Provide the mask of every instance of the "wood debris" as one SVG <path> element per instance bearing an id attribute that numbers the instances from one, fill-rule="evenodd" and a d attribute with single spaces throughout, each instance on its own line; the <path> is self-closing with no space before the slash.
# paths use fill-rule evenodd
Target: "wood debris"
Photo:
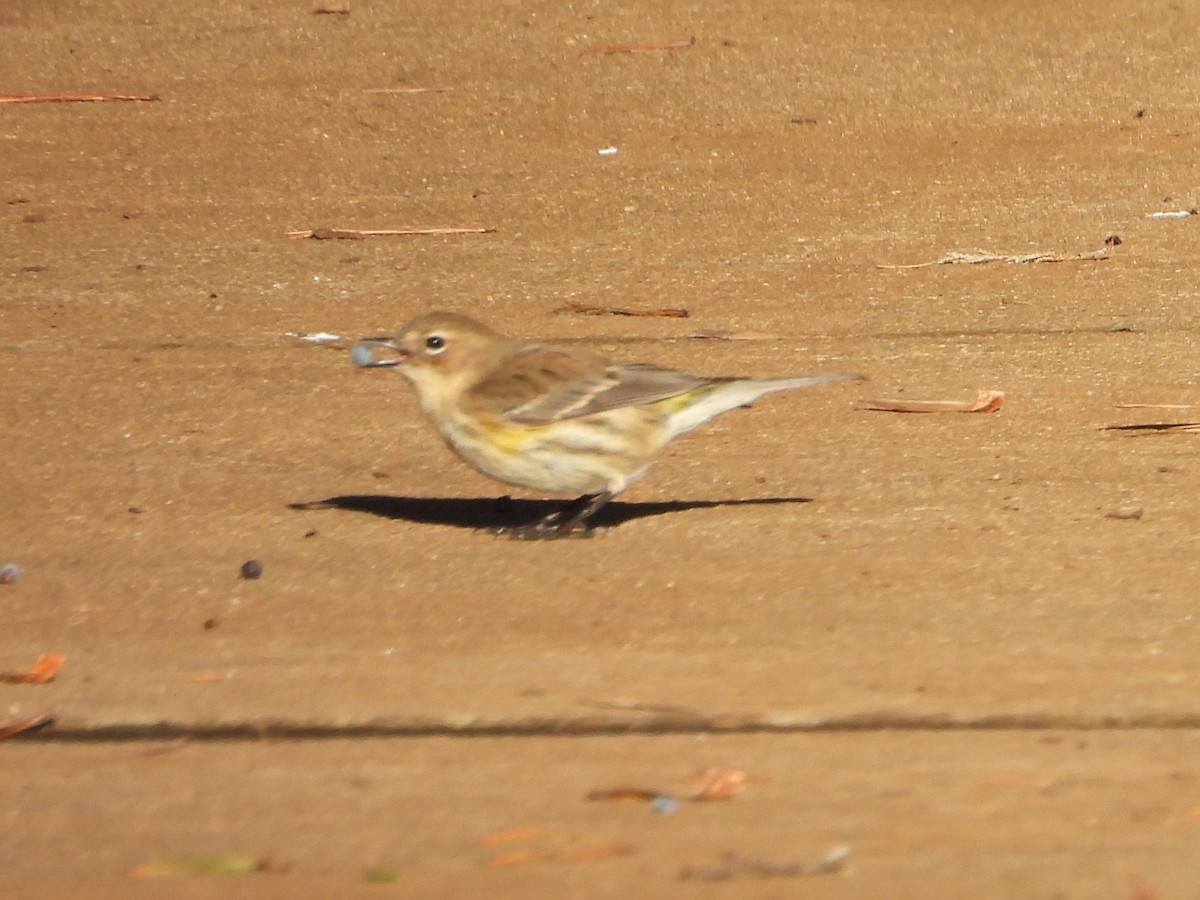
<path id="1" fill-rule="evenodd" d="M 138 878 L 208 875 L 241 875 L 265 872 L 283 872 L 288 868 L 269 857 L 242 855 L 185 858 L 157 861 L 141 864 L 128 871 L 129 877 Z"/>
<path id="2" fill-rule="evenodd" d="M 0 724 L 0 740 L 9 738 L 18 734 L 35 730 L 53 724 L 56 719 L 56 715 L 52 713 L 45 713 L 20 721 Z"/>
<path id="3" fill-rule="evenodd" d="M 666 815 L 677 813 L 681 806 L 681 798 L 673 794 L 659 791 L 655 789 L 632 786 L 623 786 L 614 788 L 591 790 L 586 796 L 587 801 L 614 801 L 618 802 L 646 804 L 655 812 Z M 697 797 L 685 797 L 684 799 L 705 799 Z"/>
<path id="4" fill-rule="evenodd" d="M 656 789 L 637 786 L 623 786 L 589 791 L 585 798 L 589 801 L 611 801 L 648 803 L 659 812 L 669 813 L 677 811 L 681 800 L 696 802 L 705 802 L 729 799 L 744 788 L 749 779 L 745 772 L 718 767 L 711 767 L 696 775 L 694 789 L 688 794 L 680 796 Z"/>
<path id="5" fill-rule="evenodd" d="M 711 801 L 728 799 L 743 789 L 747 781 L 747 776 L 745 772 L 717 767 L 712 767 L 701 773 L 697 778 L 697 787 L 687 799 L 695 801 Z"/>
<path id="6" fill-rule="evenodd" d="M 192 675 L 191 680 L 196 683 L 215 683 L 230 680 L 232 676 L 227 672 L 222 672 L 212 670 L 199 672 Z"/>
<path id="7" fill-rule="evenodd" d="M 1129 900 L 1162 900 L 1162 895 L 1154 885 L 1149 882 L 1141 875 L 1135 875 L 1131 877 Z"/>
<path id="8" fill-rule="evenodd" d="M 551 311 L 552 315 L 565 313 L 581 315 L 598 316 L 604 315 L 638 317 L 683 318 L 688 318 L 690 314 L 688 310 L 683 308 L 669 308 L 643 309 L 590 305 L 574 302 L 568 302 L 567 304 Z"/>
<path id="9" fill-rule="evenodd" d="M 634 700 L 614 699 L 602 699 L 580 698 L 578 702 L 585 705 L 607 710 L 628 711 L 668 716 L 698 719 L 703 718 L 703 713 L 696 708 L 665 704 L 647 703 Z"/>
<path id="10" fill-rule="evenodd" d="M 1022 787 L 1027 787 L 1035 789 L 1043 793 L 1048 793 L 1058 785 L 1058 781 L 1053 778 L 1038 778 L 1015 775 L 999 775 L 985 778 L 977 782 L 977 786 L 981 788 Z"/>
<path id="11" fill-rule="evenodd" d="M 1154 423 L 1123 425 L 1111 425 L 1101 426 L 1101 431 L 1112 431 L 1158 433 L 1175 432 L 1200 433 L 1200 422 L 1160 422 Z"/>
<path id="12" fill-rule="evenodd" d="M 787 336 L 779 333 L 754 331 L 737 331 L 703 330 L 684 336 L 689 339 L 704 340 L 739 341 L 754 341 L 783 340 Z"/>
<path id="13" fill-rule="evenodd" d="M 644 53 L 668 51 L 687 49 L 695 45 L 696 39 L 693 35 L 690 39 L 653 43 L 623 43 L 596 45 L 589 46 L 580 51 L 580 56 L 597 55 L 609 55 L 623 53 Z"/>
<path id="14" fill-rule="evenodd" d="M 291 239 L 305 239 L 328 240 L 338 239 L 349 240 L 360 240 L 374 236 L 410 236 L 443 235 L 484 234 L 494 233 L 497 229 L 493 227 L 440 227 L 436 228 L 380 229 L 365 230 L 361 229 L 347 229 L 319 228 L 310 230 L 290 231 L 285 234 Z"/>
<path id="15" fill-rule="evenodd" d="M 1122 409 L 1187 409 L 1194 408 L 1196 404 L 1178 404 L 1156 403 L 1135 403 L 1121 403 L 1115 404 L 1115 408 Z"/>
<path id="16" fill-rule="evenodd" d="M 952 252 L 936 260 L 913 264 L 877 264 L 877 268 L 902 270 L 917 269 L 941 265 L 962 264 L 986 264 L 994 262 L 1008 262 L 1018 264 L 1045 262 L 1046 263 L 1074 261 L 1107 260 L 1110 256 L 1110 246 L 1095 251 L 1076 254 L 1060 254 L 1049 252 L 1042 252 L 1008 255 L 987 253 L 983 251 L 958 251 Z"/>
<path id="17" fill-rule="evenodd" d="M 652 802 L 664 794 L 653 789 L 634 787 L 619 787 L 615 788 L 590 790 L 586 796 L 587 801 L 625 801 Z"/>
<path id="18" fill-rule="evenodd" d="M 307 333 L 299 332 L 285 332 L 282 334 L 286 337 L 296 338 L 302 341 L 319 344 L 325 344 L 334 343 L 340 340 L 342 336 L 326 332 Z"/>
<path id="19" fill-rule="evenodd" d="M 453 88 L 445 87 L 414 87 L 374 88 L 363 89 L 363 93 L 374 94 L 411 94 L 434 93 L 443 93 L 453 90 Z"/>
<path id="20" fill-rule="evenodd" d="M 482 840 L 484 846 L 493 847 L 531 842 L 531 846 L 509 850 L 493 855 L 487 862 L 494 867 L 507 867 L 530 863 L 556 861 L 588 861 L 614 858 L 631 854 L 634 850 L 630 845 L 571 832 L 538 827 L 524 827 L 511 829 L 486 835 Z"/>
<path id="21" fill-rule="evenodd" d="M 630 845 L 616 842 L 605 842 L 576 845 L 542 850 L 517 850 L 496 855 L 489 860 L 489 865 L 496 867 L 506 867 L 529 863 L 555 861 L 591 861 L 615 858 L 631 854 L 634 850 Z"/>
<path id="22" fill-rule="evenodd" d="M 862 408 L 868 410 L 907 413 L 929 413 L 944 412 L 987 413 L 999 411 L 1005 399 L 1004 392 L 992 390 L 981 390 L 974 401 L 911 400 L 887 399 L 868 400 Z"/>
<path id="23" fill-rule="evenodd" d="M 64 93 L 17 95 L 0 95 L 0 104 L 39 103 L 84 102 L 125 101 L 142 102 L 158 101 L 160 97 L 156 94 L 114 94 L 68 92 Z"/>
<path id="24" fill-rule="evenodd" d="M 684 866 L 679 875 L 680 880 L 723 881 L 742 876 L 764 878 L 787 877 L 808 877 L 838 872 L 844 868 L 852 850 L 851 845 L 843 844 L 834 847 L 819 859 L 809 861 L 783 862 L 743 856 L 733 853 L 724 854 L 721 865 L 711 867 Z"/>
<path id="25" fill-rule="evenodd" d="M 539 838 L 549 833 L 547 828 L 536 826 L 527 826 L 508 829 L 488 834 L 481 840 L 485 846 L 495 846 Z"/>

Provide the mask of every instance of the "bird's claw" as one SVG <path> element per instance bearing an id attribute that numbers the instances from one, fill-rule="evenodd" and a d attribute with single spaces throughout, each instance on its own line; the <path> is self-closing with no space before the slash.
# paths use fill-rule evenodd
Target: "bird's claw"
<path id="1" fill-rule="evenodd" d="M 520 526 L 503 526 L 491 529 L 491 533 L 499 537 L 504 537 L 516 541 L 535 541 L 554 540 L 569 537 L 587 539 L 594 536 L 594 530 L 577 523 L 567 523 L 563 524 L 539 520 L 532 523 Z"/>

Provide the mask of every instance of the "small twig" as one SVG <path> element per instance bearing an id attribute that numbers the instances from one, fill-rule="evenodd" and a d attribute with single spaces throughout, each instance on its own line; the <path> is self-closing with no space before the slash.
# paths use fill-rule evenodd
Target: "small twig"
<path id="1" fill-rule="evenodd" d="M 683 336 L 688 339 L 701 340 L 745 341 L 783 340 L 788 336 L 780 333 L 751 331 L 739 331 L 703 330 Z"/>
<path id="2" fill-rule="evenodd" d="M 484 234 L 496 232 L 497 228 L 448 227 L 446 228 L 397 229 L 382 229 L 368 230 L 321 228 L 310 230 L 286 232 L 287 236 L 292 239 L 312 239 L 323 240 L 338 239 L 361 240 L 371 236 L 453 235 L 470 234 Z"/>
<path id="3" fill-rule="evenodd" d="M 601 709 L 693 718 L 701 718 L 703 714 L 698 709 L 675 705 L 644 703 L 636 701 L 596 699 L 588 698 L 579 698 L 579 703 Z"/>
<path id="4" fill-rule="evenodd" d="M 10 95 L 0 95 L 0 104 L 35 103 L 73 102 L 130 101 L 157 101 L 161 98 L 157 94 L 137 95 L 84 93 L 58 93 L 54 94 Z"/>
<path id="5" fill-rule="evenodd" d="M 56 719 L 56 713 L 47 712 L 22 721 L 0 725 L 0 740 L 8 738 L 21 733 L 38 729 L 52 724 Z"/>
<path id="6" fill-rule="evenodd" d="M 450 91 L 454 88 L 444 87 L 397 87 L 395 88 L 369 88 L 363 89 L 363 93 L 376 94 L 408 94 L 431 93 L 441 93 Z"/>
<path id="7" fill-rule="evenodd" d="M 341 336 L 325 332 L 310 333 L 292 332 L 284 332 L 283 336 L 295 338 L 303 341 L 318 344 L 330 344 L 341 340 Z"/>
<path id="8" fill-rule="evenodd" d="M 981 390 L 974 401 L 905 400 L 895 399 L 877 399 L 867 400 L 861 408 L 865 410 L 904 413 L 925 413 L 948 412 L 975 413 L 991 413 L 999 410 L 1005 399 L 1004 392 L 992 390 Z"/>
<path id="9" fill-rule="evenodd" d="M 1174 423 L 1161 422 L 1154 423 L 1123 425 L 1111 425 L 1101 426 L 1100 430 L 1107 431 L 1139 432 L 1156 433 L 1179 431 L 1193 433 L 1200 433 L 1200 422 L 1182 422 Z"/>
<path id="10" fill-rule="evenodd" d="M 735 853 L 725 853 L 722 865 L 711 867 L 684 866 L 679 875 L 681 880 L 724 881 L 743 875 L 762 878 L 791 877 L 810 877 L 839 872 L 844 868 L 852 850 L 850 845 L 842 844 L 834 847 L 821 858 L 809 861 L 785 862 L 742 856 Z"/>
<path id="11" fill-rule="evenodd" d="M 588 305 L 569 301 L 566 305 L 550 311 L 554 314 L 568 313 L 572 314 L 598 316 L 603 315 L 642 317 L 688 318 L 689 314 L 688 310 L 681 308 L 663 308 L 644 310 L 631 308 Z"/>
<path id="12" fill-rule="evenodd" d="M 686 49 L 695 45 L 696 39 L 693 35 L 690 39 L 656 43 L 624 43 L 601 45 L 593 45 L 580 51 L 580 56 L 595 55 L 608 55 L 620 53 L 645 53 Z"/>
<path id="13" fill-rule="evenodd" d="M 913 264 L 877 264 L 877 268 L 905 270 L 952 264 L 985 264 L 995 262 L 1009 262 L 1018 264 L 1042 262 L 1049 263 L 1055 262 L 1105 260 L 1109 258 L 1110 248 L 1106 247 L 1099 250 L 1086 253 L 1064 255 L 1045 252 L 1011 255 L 990 254 L 982 251 L 952 252 L 937 260 Z"/>
<path id="14" fill-rule="evenodd" d="M 1179 404 L 1157 403 L 1138 403 L 1119 403 L 1114 406 L 1119 409 L 1186 409 L 1193 408 L 1196 404 Z"/>
<path id="15" fill-rule="evenodd" d="M 616 788 L 591 790 L 585 795 L 585 799 L 590 802 L 601 801 L 631 801 L 652 802 L 659 797 L 664 796 L 664 792 L 658 791 L 653 789 L 636 787 L 620 787 Z"/>

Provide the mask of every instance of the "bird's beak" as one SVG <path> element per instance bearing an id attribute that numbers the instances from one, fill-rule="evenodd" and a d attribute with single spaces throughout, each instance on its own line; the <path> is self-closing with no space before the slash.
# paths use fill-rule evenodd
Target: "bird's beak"
<path id="1" fill-rule="evenodd" d="M 376 338 L 366 338 L 359 341 L 350 351 L 351 360 L 359 367 L 384 367 L 400 365 L 406 361 L 410 353 L 396 345 L 393 339 L 388 337 L 378 337 Z M 395 354 L 394 358 L 376 359 L 376 352 L 379 348 Z"/>

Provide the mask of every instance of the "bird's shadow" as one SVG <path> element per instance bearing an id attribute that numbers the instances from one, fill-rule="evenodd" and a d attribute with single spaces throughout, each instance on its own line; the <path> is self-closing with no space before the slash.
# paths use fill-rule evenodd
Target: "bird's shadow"
<path id="1" fill-rule="evenodd" d="M 480 498 L 409 497 L 381 495 L 342 495 L 314 501 L 290 503 L 289 508 L 297 510 L 336 509 L 367 513 L 378 516 L 424 524 L 444 525 L 467 529 L 502 529 L 526 524 L 561 509 L 565 501 L 514 499 L 509 497 Z M 810 503 L 811 497 L 772 497 L 734 500 L 690 500 L 655 502 L 635 502 L 613 501 L 598 511 L 589 522 L 590 527 L 613 528 L 632 520 L 687 510 L 726 507 Z"/>

